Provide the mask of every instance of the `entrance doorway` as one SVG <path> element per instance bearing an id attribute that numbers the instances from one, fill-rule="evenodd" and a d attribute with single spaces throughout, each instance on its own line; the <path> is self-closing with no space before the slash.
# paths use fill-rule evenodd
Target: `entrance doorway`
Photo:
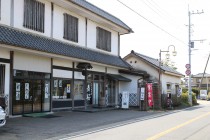
<path id="1" fill-rule="evenodd" d="M 50 111 L 50 74 L 40 73 L 35 72 L 19 71 L 15 71 L 13 94 L 13 108 L 12 106 L 13 115 L 23 114 L 32 113 L 45 112 Z"/>

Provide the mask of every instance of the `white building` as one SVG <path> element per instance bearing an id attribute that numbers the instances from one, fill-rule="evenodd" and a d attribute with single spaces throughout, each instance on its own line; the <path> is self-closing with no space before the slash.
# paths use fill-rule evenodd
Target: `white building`
<path id="1" fill-rule="evenodd" d="M 160 66 L 159 60 L 157 59 L 152 58 L 136 52 L 135 51 L 131 51 L 131 53 L 124 57 L 124 60 L 128 63 L 136 70 L 139 70 L 146 71 L 148 75 L 149 73 L 149 78 L 145 79 L 147 82 L 154 83 L 158 86 L 160 82 L 161 87 L 160 87 L 162 94 L 168 94 L 171 98 L 171 94 L 177 94 L 178 92 L 179 86 L 181 83 L 181 79 L 184 75 L 180 73 L 168 66 L 164 65 Z"/>
<path id="2" fill-rule="evenodd" d="M 117 18 L 84 0 L 1 0 L 0 19 L 0 91 L 0 96 L 5 96 L 7 105 L 6 110 L 9 115 L 21 115 L 27 113 L 44 112 L 61 109 L 70 109 L 83 106 L 113 106 L 117 104 L 119 89 L 119 81 L 130 81 L 119 74 L 118 69 L 128 69 L 129 65 L 122 60 L 120 56 L 120 35 L 128 34 L 132 32 L 131 28 Z"/>

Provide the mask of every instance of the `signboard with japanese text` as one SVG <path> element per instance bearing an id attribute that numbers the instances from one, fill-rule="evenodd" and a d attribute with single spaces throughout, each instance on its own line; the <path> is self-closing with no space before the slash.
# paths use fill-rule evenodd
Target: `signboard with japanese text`
<path id="1" fill-rule="evenodd" d="M 140 92 L 141 92 L 140 96 L 140 100 L 144 100 L 145 98 L 145 88 L 143 87 L 142 86 Z"/>
<path id="2" fill-rule="evenodd" d="M 28 100 L 29 98 L 29 83 L 25 83 L 25 99 Z"/>
<path id="3" fill-rule="evenodd" d="M 148 98 L 148 106 L 151 107 L 153 106 L 153 94 L 152 83 L 147 83 L 146 85 Z"/>

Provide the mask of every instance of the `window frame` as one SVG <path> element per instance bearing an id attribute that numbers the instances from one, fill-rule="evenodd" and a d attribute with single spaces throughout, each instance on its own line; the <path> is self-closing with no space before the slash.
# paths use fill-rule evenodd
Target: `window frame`
<path id="1" fill-rule="evenodd" d="M 104 29 L 100 27 L 96 27 L 96 48 L 106 51 L 111 52 L 111 40 L 112 42 L 111 38 L 112 34 L 111 32 Z"/>
<path id="2" fill-rule="evenodd" d="M 23 27 L 36 31 L 44 33 L 45 27 L 45 3 L 35 0 L 24 0 L 24 10 Z"/>
<path id="3" fill-rule="evenodd" d="M 64 29 L 63 37 L 64 39 L 78 43 L 79 35 L 79 18 L 78 18 L 67 13 L 65 13 L 63 14 L 64 20 L 64 27 L 63 31 Z"/>

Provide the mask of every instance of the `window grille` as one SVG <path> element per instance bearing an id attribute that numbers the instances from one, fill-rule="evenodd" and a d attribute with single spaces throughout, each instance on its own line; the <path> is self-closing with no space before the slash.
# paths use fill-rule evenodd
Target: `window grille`
<path id="1" fill-rule="evenodd" d="M 96 39 L 97 37 L 97 42 L 96 46 L 99 50 L 100 49 L 111 52 L 111 32 L 110 32 L 99 27 L 97 27 L 97 35 Z"/>
<path id="2" fill-rule="evenodd" d="M 44 32 L 44 28 L 45 12 L 45 4 L 35 0 L 24 0 L 24 21 L 23 26 L 26 28 L 41 32 Z"/>
<path id="3" fill-rule="evenodd" d="M 78 18 L 72 16 L 65 13 L 64 16 L 64 36 L 63 38 L 71 41 L 78 42 Z"/>

